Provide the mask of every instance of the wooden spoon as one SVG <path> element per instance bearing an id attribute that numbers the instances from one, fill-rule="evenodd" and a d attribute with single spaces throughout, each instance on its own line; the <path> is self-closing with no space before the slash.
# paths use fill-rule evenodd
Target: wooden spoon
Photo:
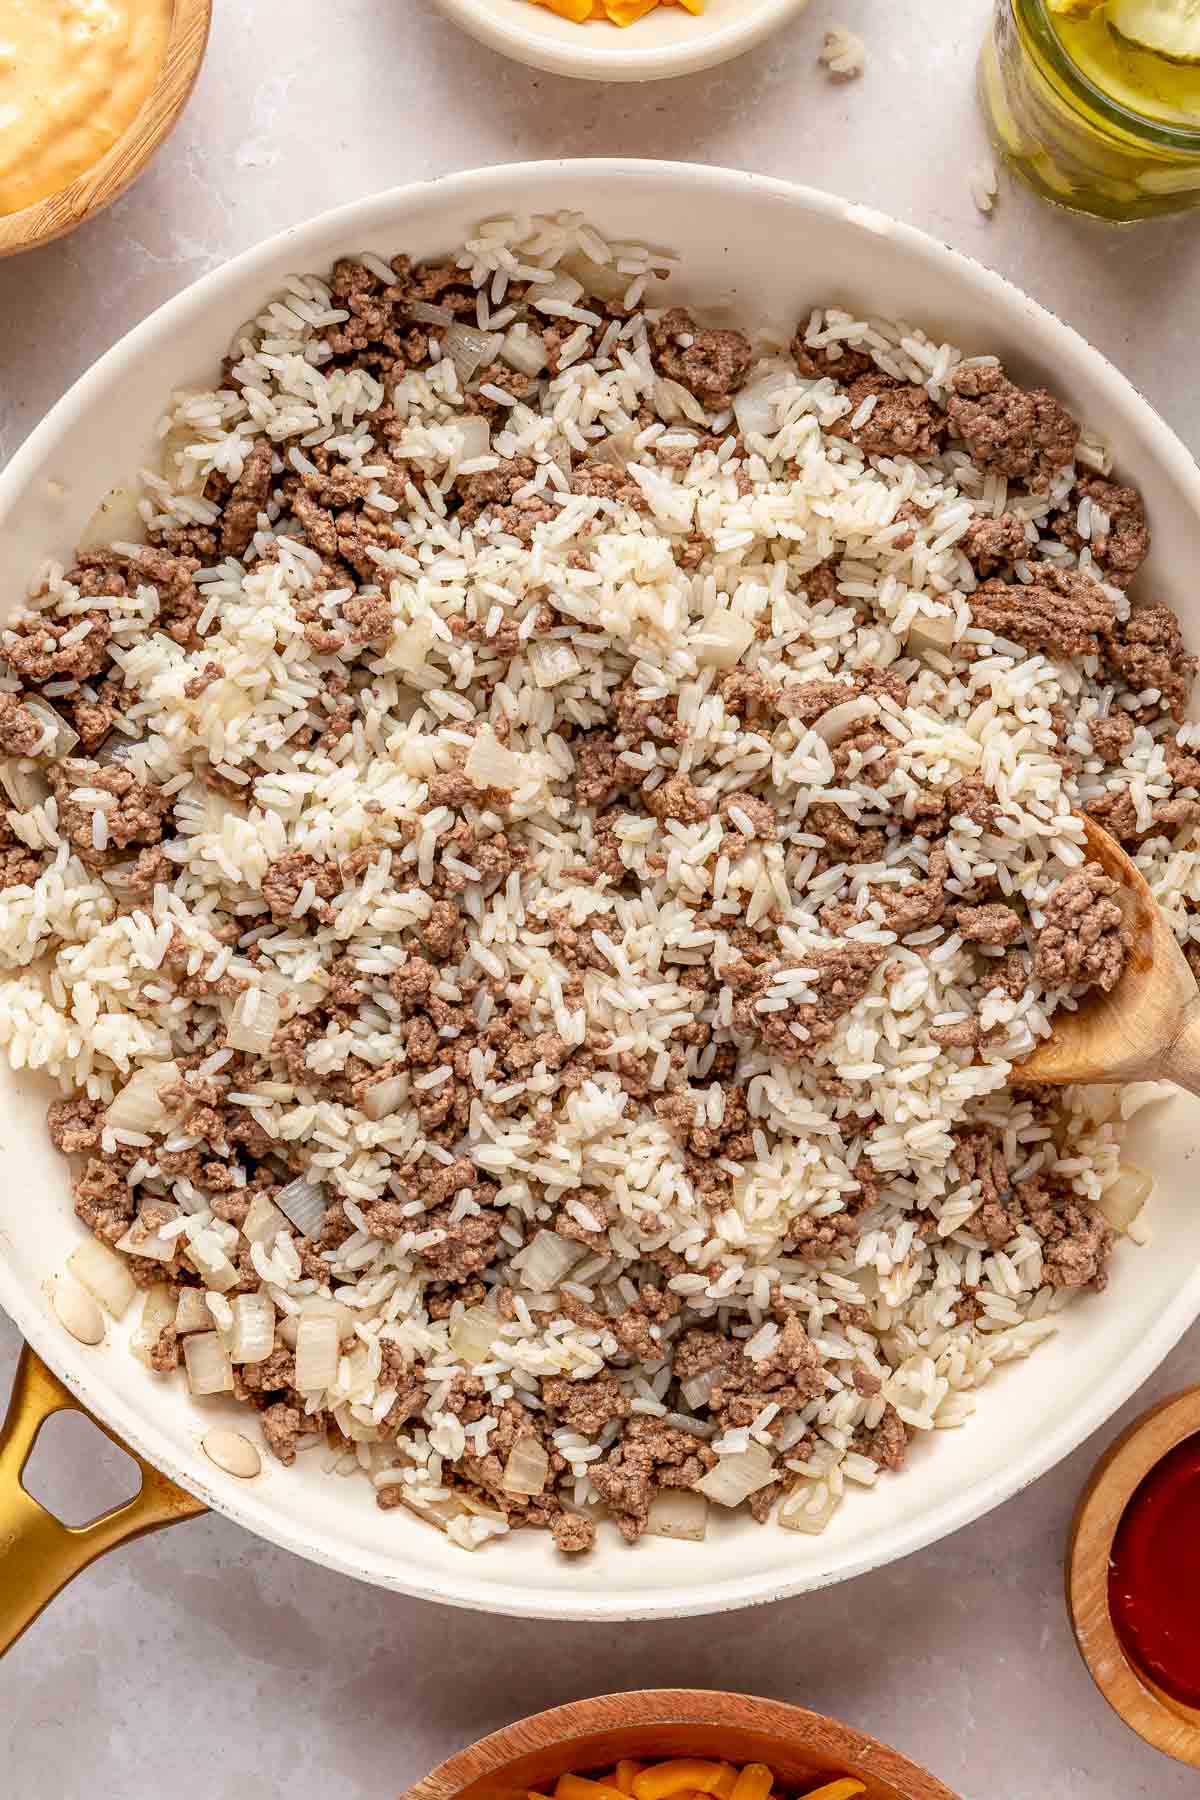
<path id="1" fill-rule="evenodd" d="M 1145 878 L 1117 842 L 1090 818 L 1083 816 L 1088 854 L 1119 887 L 1118 897 L 1133 937 L 1125 969 L 1110 993 L 1095 989 L 1074 1012 L 1063 1008 L 1052 1017 L 1051 1033 L 1014 1071 L 1016 1080 L 1064 1084 L 1079 1082 L 1126 1082 L 1145 1079 L 1168 1080 L 1200 1095 L 1200 989 L 1175 936 L 1155 902 Z"/>

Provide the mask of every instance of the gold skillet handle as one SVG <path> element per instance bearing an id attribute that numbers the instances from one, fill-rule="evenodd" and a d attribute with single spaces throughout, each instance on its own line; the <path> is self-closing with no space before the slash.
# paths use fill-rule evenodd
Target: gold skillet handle
<path id="1" fill-rule="evenodd" d="M 147 1463 L 87 1411 L 27 1344 L 20 1355 L 6 1419 L 0 1431 L 0 1656 L 11 1647 L 55 1595 L 98 1556 L 131 1539 L 205 1512 L 206 1506 Z M 67 1527 L 27 1492 L 20 1481 L 41 1427 L 54 1413 L 69 1408 L 81 1413 L 137 1463 L 143 1477 L 139 1492 L 125 1504 L 80 1527 Z"/>

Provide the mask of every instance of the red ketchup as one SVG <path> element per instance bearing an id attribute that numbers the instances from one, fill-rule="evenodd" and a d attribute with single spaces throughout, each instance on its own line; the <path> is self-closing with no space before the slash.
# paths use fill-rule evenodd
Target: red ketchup
<path id="1" fill-rule="evenodd" d="M 1109 1570 L 1109 1605 L 1114 1628 L 1130 1660 L 1168 1695 L 1187 1706 L 1200 1708 L 1200 1437 L 1192 1435 L 1162 1459 L 1135 1490 L 1122 1517 L 1114 1541 Z"/>

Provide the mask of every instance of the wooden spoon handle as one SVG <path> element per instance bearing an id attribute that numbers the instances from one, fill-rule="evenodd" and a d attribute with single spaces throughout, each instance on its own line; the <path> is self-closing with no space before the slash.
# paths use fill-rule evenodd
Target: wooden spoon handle
<path id="1" fill-rule="evenodd" d="M 1200 995 L 1189 1001 L 1180 1017 L 1179 1028 L 1162 1052 L 1158 1072 L 1162 1078 L 1175 1082 L 1193 1094 L 1200 1095 Z"/>

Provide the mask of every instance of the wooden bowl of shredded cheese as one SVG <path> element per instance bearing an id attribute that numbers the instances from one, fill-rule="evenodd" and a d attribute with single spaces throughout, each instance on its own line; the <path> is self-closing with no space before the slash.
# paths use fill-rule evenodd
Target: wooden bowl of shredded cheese
<path id="1" fill-rule="evenodd" d="M 794 1706 L 741 1694 L 695 1690 L 648 1690 L 577 1701 L 512 1724 L 453 1757 L 411 1788 L 402 1800 L 710 1800 L 884 1800 L 958 1800 L 948 1787 L 899 1753 L 838 1720 Z"/>
<path id="2" fill-rule="evenodd" d="M 0 0 L 0 34 L 16 48 L 0 68 L 0 257 L 34 248 L 70 231 L 116 199 L 140 173 L 174 125 L 192 89 L 206 50 L 212 0 L 63 0 L 52 8 L 27 7 L 22 0 Z"/>

